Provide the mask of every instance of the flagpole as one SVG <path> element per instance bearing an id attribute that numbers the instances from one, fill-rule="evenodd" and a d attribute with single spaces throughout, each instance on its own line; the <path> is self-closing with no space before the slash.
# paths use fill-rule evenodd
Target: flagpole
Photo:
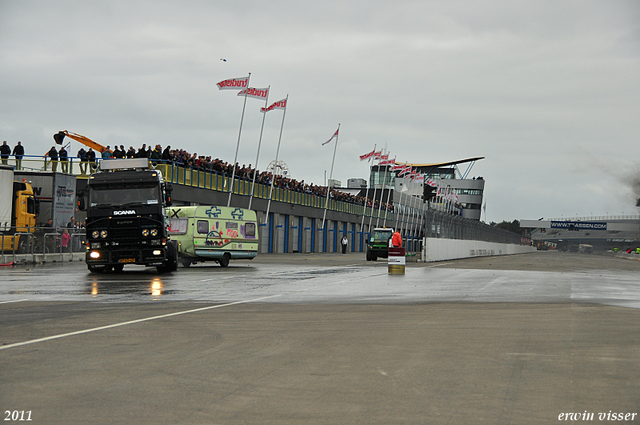
<path id="1" fill-rule="evenodd" d="M 378 215 L 376 221 L 376 227 L 378 227 L 381 213 L 382 205 L 383 204 L 382 200 L 384 192 L 385 182 L 386 179 L 382 179 L 381 195 L 381 199 L 380 199 Z M 383 160 L 382 159 L 385 155 L 383 154 L 382 153 L 378 166 L 378 176 L 380 176 L 381 175 L 380 164 Z M 388 157 L 389 153 L 387 150 L 387 154 L 386 156 Z M 385 171 L 387 166 L 385 163 Z"/>
<path id="2" fill-rule="evenodd" d="M 287 106 L 285 106 L 282 119 L 280 132 L 277 147 L 275 161 L 276 166 L 277 166 L 282 135 L 283 131 L 283 127 L 285 119 L 286 111 Z M 266 213 L 265 221 L 265 225 L 268 224 L 270 207 L 275 180 L 275 176 L 272 176 L 269 195 L 268 203 Z M 288 105 L 288 93 L 285 100 L 285 105 Z M 266 115 L 266 110 L 265 113 Z"/>
<path id="3" fill-rule="evenodd" d="M 364 206 L 362 217 L 361 227 L 361 231 L 364 239 L 364 221 L 366 213 L 367 204 L 369 191 L 371 184 L 369 184 L 365 195 Z M 378 144 L 374 144 L 374 148 L 373 152 L 375 156 L 375 152 L 377 145 Z M 373 205 L 372 203 L 372 207 L 373 209 Z"/>
<path id="4" fill-rule="evenodd" d="M 249 211 L 251 209 L 252 201 L 254 194 L 255 184 L 258 167 L 258 163 L 262 137 L 263 135 L 263 131 L 266 115 L 266 109 L 268 105 L 268 100 L 270 88 L 270 84 L 267 89 L 267 94 L 265 100 L 265 112 L 263 112 L 263 117 L 260 132 L 259 139 L 256 156 L 252 181 L 251 192 L 248 207 Z"/>
<path id="5" fill-rule="evenodd" d="M 415 219 L 416 209 L 416 197 L 410 194 L 409 197 L 411 208 L 408 219 L 410 223 L 407 223 L 408 237 L 406 238 L 407 242 L 408 247 L 409 241 L 413 247 L 413 220 Z M 413 179 L 411 182 L 412 190 L 408 192 L 411 193 L 415 187 L 415 183 Z"/>
<path id="6" fill-rule="evenodd" d="M 403 202 L 403 192 L 407 190 L 408 186 L 406 184 L 400 192 L 400 196 L 399 205 L 401 206 L 402 212 L 398 213 L 396 221 L 396 229 L 397 227 L 399 219 L 401 225 L 400 229 L 404 230 L 404 224 L 403 220 L 405 215 L 405 205 Z M 398 173 L 398 177 L 407 178 L 403 176 L 407 174 L 407 163 L 405 160 L 404 168 Z M 410 169 L 412 167 L 408 167 Z"/>
<path id="7" fill-rule="evenodd" d="M 241 117 L 240 125 L 236 147 L 234 161 L 232 165 L 233 169 L 232 173 L 231 180 L 229 195 L 227 205 L 228 208 L 230 205 L 231 199 L 234 187 L 235 175 L 235 171 L 241 135 L 243 121 L 246 105 L 247 97 L 247 93 L 245 93 L 243 107 Z M 249 89 L 250 83 L 250 79 L 251 73 L 249 73 L 247 80 L 247 90 Z"/>
<path id="8" fill-rule="evenodd" d="M 411 224 L 410 231 L 411 236 L 412 234 L 411 243 L 411 252 L 415 251 L 415 237 L 416 231 L 417 221 L 419 217 L 418 200 L 416 196 L 412 196 L 414 205 L 413 208 L 413 215 L 412 213 L 413 223 Z"/>
<path id="9" fill-rule="evenodd" d="M 409 202 L 406 202 L 403 207 L 402 222 L 401 220 L 402 227 L 401 227 L 403 235 L 405 233 L 406 229 L 406 223 L 407 211 L 409 208 Z M 408 184 L 404 187 L 408 187 L 407 188 L 406 192 L 410 192 L 410 189 L 408 189 L 409 184 Z M 408 195 L 404 194 L 405 198 Z"/>
<path id="10" fill-rule="evenodd" d="M 375 209 L 375 200 L 377 188 L 374 184 L 374 190 L 372 204 L 372 209 L 370 218 L 369 223 L 369 230 L 370 228 L 372 223 L 373 213 Z M 378 169 L 378 174 L 379 172 L 379 164 L 381 160 L 379 158 Z M 384 150 L 381 150 L 381 156 L 383 151 Z M 375 152 L 374 154 L 374 161 L 375 159 Z"/>
<path id="11" fill-rule="evenodd" d="M 413 185 L 413 180 L 410 180 L 410 184 L 411 188 L 408 192 L 409 194 L 408 206 L 409 205 L 407 216 L 407 222 L 405 226 L 405 233 L 406 235 L 404 239 L 406 244 L 405 243 L 405 247 L 410 246 L 410 241 L 412 229 L 412 225 L 411 221 L 413 217 L 414 213 L 414 197 L 411 193 L 413 189 L 414 183 Z"/>
<path id="12" fill-rule="evenodd" d="M 383 227 L 386 227 L 386 223 L 388 212 L 388 208 L 391 190 L 389 189 L 388 188 L 388 193 L 385 211 L 385 215 L 383 223 Z M 394 160 L 393 162 L 395 166 L 395 163 L 396 157 L 394 157 Z M 394 180 L 394 190 L 395 188 L 395 178 Z"/>
<path id="13" fill-rule="evenodd" d="M 328 200 L 330 191 L 329 184 L 331 180 L 334 166 L 335 158 L 337 147 L 339 135 L 340 124 L 339 122 L 338 128 L 335 134 L 336 135 L 335 139 L 333 155 L 329 178 L 327 182 L 327 190 L 325 202 L 325 207 L 323 215 L 322 228 L 324 232 L 325 226 L 326 214 L 328 206 Z"/>

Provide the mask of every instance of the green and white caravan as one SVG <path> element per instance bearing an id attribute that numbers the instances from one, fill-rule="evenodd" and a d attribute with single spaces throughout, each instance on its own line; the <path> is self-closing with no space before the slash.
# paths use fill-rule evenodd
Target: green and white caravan
<path id="1" fill-rule="evenodd" d="M 256 256 L 259 245 L 258 230 L 256 212 L 251 210 L 233 207 L 211 206 L 176 206 L 167 208 L 167 214 L 169 222 L 169 233 L 172 240 L 178 241 L 180 262 L 186 267 L 198 262 L 211 261 L 216 261 L 223 267 L 227 267 L 231 259 L 252 259 Z"/>

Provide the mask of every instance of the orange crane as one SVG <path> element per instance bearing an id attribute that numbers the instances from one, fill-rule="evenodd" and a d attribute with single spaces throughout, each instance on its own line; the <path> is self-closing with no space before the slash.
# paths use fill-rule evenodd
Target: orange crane
<path id="1" fill-rule="evenodd" d="M 66 130 L 54 134 L 53 138 L 57 144 L 62 145 L 65 136 L 77 141 L 93 149 L 98 153 L 104 151 L 105 147 L 94 141 L 86 137 L 79 134 L 69 132 Z"/>

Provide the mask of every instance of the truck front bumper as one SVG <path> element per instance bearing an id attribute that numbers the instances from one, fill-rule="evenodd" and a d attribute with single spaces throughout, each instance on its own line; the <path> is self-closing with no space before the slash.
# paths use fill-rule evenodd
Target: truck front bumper
<path id="1" fill-rule="evenodd" d="M 98 266 L 111 266 L 119 264 L 135 264 L 155 266 L 164 264 L 167 259 L 168 251 L 166 246 L 158 246 L 158 247 L 139 249 L 141 250 L 120 250 L 98 249 L 91 249 L 86 252 L 86 261 L 87 265 Z"/>

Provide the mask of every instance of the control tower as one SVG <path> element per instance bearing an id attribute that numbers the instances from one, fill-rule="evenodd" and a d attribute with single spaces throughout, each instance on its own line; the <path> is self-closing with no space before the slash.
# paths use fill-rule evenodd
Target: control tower
<path id="1" fill-rule="evenodd" d="M 396 164 L 404 164 L 425 175 L 425 180 L 430 179 L 437 183 L 440 189 L 455 197 L 455 202 L 461 216 L 469 219 L 480 220 L 482 208 L 485 180 L 481 177 L 468 177 L 475 162 L 485 157 L 474 157 L 460 160 L 438 163 L 404 163 L 396 161 Z M 421 197 L 423 192 L 423 182 L 417 184 L 409 178 L 399 176 L 397 171 L 392 171 L 390 165 L 376 165 L 371 167 L 371 176 L 372 188 L 393 187 L 395 191 Z M 463 171 L 459 166 L 466 164 Z"/>

